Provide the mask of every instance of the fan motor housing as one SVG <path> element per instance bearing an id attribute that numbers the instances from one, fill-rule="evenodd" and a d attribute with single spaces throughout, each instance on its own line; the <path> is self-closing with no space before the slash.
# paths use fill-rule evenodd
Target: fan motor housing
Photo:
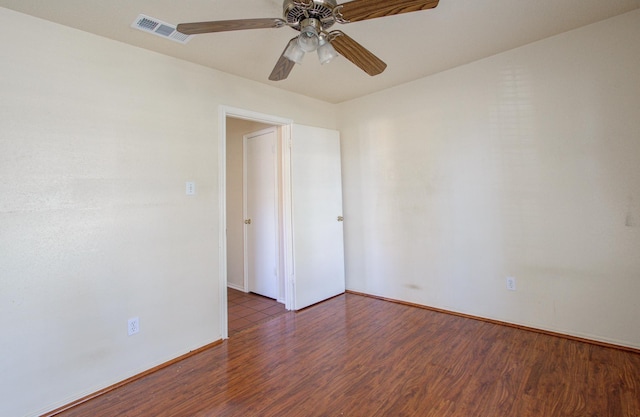
<path id="1" fill-rule="evenodd" d="M 306 19 L 311 18 L 318 20 L 321 24 L 322 30 L 326 30 L 332 26 L 335 22 L 333 11 L 337 4 L 335 0 L 309 0 L 309 6 L 305 5 L 304 1 L 297 0 L 285 0 L 283 6 L 283 19 L 293 28 L 297 30 L 301 30 L 300 23 Z"/>

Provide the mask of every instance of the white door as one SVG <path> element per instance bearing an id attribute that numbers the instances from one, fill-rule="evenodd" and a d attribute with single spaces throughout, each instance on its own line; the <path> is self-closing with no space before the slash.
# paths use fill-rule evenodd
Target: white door
<path id="1" fill-rule="evenodd" d="M 339 131 L 297 125 L 293 125 L 291 134 L 290 161 L 291 238 L 292 254 L 292 269 L 293 301 L 290 305 L 295 311 L 339 294 L 345 291 L 341 172 Z"/>
<path id="2" fill-rule="evenodd" d="M 274 299 L 278 299 L 278 214 L 276 157 L 277 133 L 277 128 L 270 128 L 244 136 L 245 177 L 244 186 L 245 217 L 245 280 L 249 291 Z"/>

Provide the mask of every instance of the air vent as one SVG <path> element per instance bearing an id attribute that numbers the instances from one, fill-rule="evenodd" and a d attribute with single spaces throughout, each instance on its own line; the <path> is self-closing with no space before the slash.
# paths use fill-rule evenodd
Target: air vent
<path id="1" fill-rule="evenodd" d="M 142 14 L 140 14 L 130 27 L 141 30 L 145 32 L 150 33 L 184 44 L 190 40 L 191 36 L 180 33 L 176 30 L 176 26 Z"/>

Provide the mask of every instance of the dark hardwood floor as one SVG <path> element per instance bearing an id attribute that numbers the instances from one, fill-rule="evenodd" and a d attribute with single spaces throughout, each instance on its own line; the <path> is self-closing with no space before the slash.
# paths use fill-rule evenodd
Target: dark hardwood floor
<path id="1" fill-rule="evenodd" d="M 640 416 L 640 354 L 576 341 L 350 294 L 345 294 L 297 313 L 284 314 L 238 333 L 227 341 L 61 414 L 65 417 L 82 416 L 336 416 L 366 417 L 377 416 L 535 417 L 546 416 L 606 417 Z"/>

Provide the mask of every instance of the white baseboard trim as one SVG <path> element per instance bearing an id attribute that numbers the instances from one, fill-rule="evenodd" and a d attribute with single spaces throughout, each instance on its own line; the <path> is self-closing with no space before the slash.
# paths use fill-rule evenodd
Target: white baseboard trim
<path id="1" fill-rule="evenodd" d="M 227 287 L 233 289 L 244 292 L 247 292 L 243 287 L 232 283 L 227 283 Z"/>

